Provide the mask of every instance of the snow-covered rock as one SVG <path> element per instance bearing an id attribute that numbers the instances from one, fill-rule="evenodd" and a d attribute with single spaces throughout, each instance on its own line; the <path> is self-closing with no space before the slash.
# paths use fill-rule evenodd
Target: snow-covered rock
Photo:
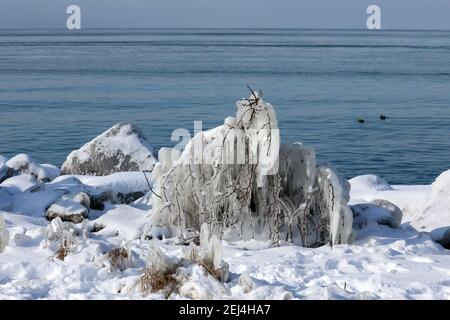
<path id="1" fill-rule="evenodd" d="M 368 174 L 366 175 L 361 175 L 353 178 L 349 180 L 350 185 L 351 183 L 352 188 L 367 189 L 375 190 L 377 191 L 392 190 L 392 188 L 387 181 L 380 177 L 372 174 Z"/>
<path id="2" fill-rule="evenodd" d="M 57 178 L 51 183 L 47 185 L 47 189 L 58 190 L 63 190 L 67 193 L 84 192 L 89 195 L 90 201 L 90 209 L 103 210 L 107 202 L 115 204 L 128 204 L 145 195 L 149 188 L 146 180 L 142 172 L 122 172 L 106 176 L 63 175 Z M 150 183 L 151 183 L 151 174 L 146 173 Z"/>
<path id="3" fill-rule="evenodd" d="M 0 186 L 7 187 L 18 190 L 22 192 L 26 192 L 30 191 L 31 192 L 35 191 L 43 186 L 43 184 L 37 181 L 36 177 L 30 174 L 22 174 L 18 176 L 14 176 L 7 179 L 0 184 Z"/>
<path id="4" fill-rule="evenodd" d="M 5 247 L 8 245 L 9 239 L 9 232 L 6 228 L 5 222 L 4 219 L 0 213 L 0 253 L 4 251 Z"/>
<path id="5" fill-rule="evenodd" d="M 46 185 L 48 191 L 62 191 L 66 194 L 72 194 L 80 192 L 84 192 L 89 196 L 90 204 L 90 208 L 96 210 L 103 210 L 106 202 L 114 203 L 118 202 L 117 199 L 116 193 L 111 190 L 105 189 L 98 187 L 86 185 L 81 182 L 76 176 L 65 175 L 59 177 L 50 183 Z"/>
<path id="6" fill-rule="evenodd" d="M 106 131 L 79 149 L 70 153 L 62 166 L 62 173 L 67 174 L 90 175 L 98 175 L 103 176 L 118 172 L 129 171 L 141 171 L 146 170 L 151 171 L 157 162 L 153 153 L 153 150 L 149 142 L 142 132 L 134 125 L 130 123 L 119 123 Z"/>
<path id="7" fill-rule="evenodd" d="M 43 165 L 39 164 L 30 156 L 26 154 L 19 154 L 8 160 L 5 164 L 7 168 L 6 176 L 0 177 L 0 182 L 7 178 L 18 175 L 25 174 L 29 174 L 34 176 L 40 182 L 49 182 L 59 176 L 60 170 L 56 167 L 52 165 L 44 164 Z"/>
<path id="8" fill-rule="evenodd" d="M 144 196 L 149 190 L 149 184 L 152 185 L 152 174 L 150 173 L 136 172 L 120 172 L 105 176 L 96 176 L 78 175 L 74 176 L 82 183 L 88 186 L 99 188 L 113 192 L 117 201 L 118 202 L 128 204 Z M 62 176 L 55 180 L 56 182 L 60 179 L 64 179 L 68 176 Z"/>
<path id="9" fill-rule="evenodd" d="M 61 174 L 61 169 L 58 167 L 54 165 L 50 164 L 40 164 L 41 168 L 43 168 L 45 175 L 48 178 L 43 180 L 41 181 L 43 182 L 48 182 L 53 180 Z"/>
<path id="10" fill-rule="evenodd" d="M 399 228 L 401 222 L 401 218 L 402 214 L 399 208 L 385 200 L 378 200 L 373 203 L 363 203 L 350 206 L 350 207 L 353 212 L 353 227 L 356 229 L 362 229 L 372 224 L 386 225 L 392 228 Z"/>
<path id="11" fill-rule="evenodd" d="M 80 192 L 78 193 L 65 195 L 49 207 L 46 212 L 46 217 L 48 220 L 52 220 L 58 217 L 63 221 L 75 223 L 79 223 L 88 217 L 90 204 L 90 198 L 86 193 Z"/>
<path id="12" fill-rule="evenodd" d="M 402 222 L 402 221 L 403 214 L 400 208 L 391 202 L 387 200 L 381 199 L 375 199 L 371 201 L 370 202 L 370 203 L 376 206 L 389 210 L 394 222 L 393 225 L 396 228 L 400 226 Z"/>

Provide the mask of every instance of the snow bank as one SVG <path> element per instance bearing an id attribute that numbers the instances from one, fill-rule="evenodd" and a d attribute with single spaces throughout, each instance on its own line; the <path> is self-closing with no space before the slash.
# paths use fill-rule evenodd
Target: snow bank
<path id="1" fill-rule="evenodd" d="M 156 162 L 151 145 L 141 131 L 134 125 L 130 123 L 121 123 L 117 124 L 86 144 L 81 148 L 69 154 L 62 166 L 62 174 L 68 174 L 91 175 L 108 175 L 112 173 L 124 171 L 133 171 L 152 170 Z"/>
<path id="2" fill-rule="evenodd" d="M 382 178 L 377 179 L 372 177 L 368 183 L 366 178 L 359 176 L 349 180 L 351 187 L 350 194 L 351 198 L 349 204 L 354 205 L 373 201 L 379 199 L 386 200 L 398 207 L 402 213 L 402 222 L 410 223 L 414 227 L 420 230 L 429 231 L 436 227 L 434 223 L 428 225 L 429 221 L 422 220 L 422 224 L 419 219 L 423 214 L 429 201 L 431 193 L 431 185 L 396 185 L 387 187 L 384 182 L 379 183 L 379 181 L 384 181 Z M 429 216 L 437 216 L 432 214 Z M 378 181 L 374 183 L 372 181 Z"/>
<path id="3" fill-rule="evenodd" d="M 197 264 L 184 265 L 180 271 L 183 281 L 179 292 L 170 298 L 238 299 L 450 299 L 448 284 L 450 257 L 448 251 L 434 241 L 429 233 L 418 231 L 406 224 L 397 229 L 379 225 L 377 221 L 370 220 L 370 226 L 359 231 L 358 239 L 351 245 L 343 244 L 332 247 L 306 248 L 283 242 L 276 246 L 270 241 L 223 241 L 223 261 L 229 265 L 229 282 L 223 283 L 218 281 Z M 160 233 L 155 233 L 152 240 L 146 240 L 144 226 L 153 213 L 124 205 L 108 205 L 99 217 L 83 224 L 75 225 L 64 223 L 59 236 L 73 241 L 76 246 L 68 247 L 64 261 L 55 259 L 62 242 L 56 239 L 52 245 L 44 246 L 46 231 L 53 230 L 42 216 L 31 210 L 38 210 L 53 195 L 63 196 L 59 192 L 73 192 L 79 188 L 95 188 L 83 184 L 76 177 L 66 177 L 45 185 L 45 190 L 34 192 L 23 192 L 12 186 L 0 187 L 0 198 L 3 192 L 13 198 L 17 206 L 23 208 L 28 206 L 30 211 L 0 212 L 0 217 L 4 219 L 9 240 L 0 257 L 0 299 L 12 298 L 23 299 L 143 299 L 142 293 L 135 287 L 146 263 L 144 255 L 150 244 L 159 247 L 168 257 L 181 259 L 184 254 L 178 238 L 169 239 L 167 230 L 160 229 Z M 393 203 L 416 203 L 431 196 L 431 186 L 393 186 L 393 190 L 378 191 L 368 189 L 356 191 L 367 200 L 393 198 Z M 122 247 L 125 241 L 132 261 L 124 270 L 114 269 L 105 262 L 105 253 Z M 286 179 L 287 190 L 300 190 L 306 185 Z M 314 165 L 310 161 L 302 171 L 313 179 Z M 164 299 L 164 295 L 158 292 L 149 294 L 145 299 Z M 414 215 L 408 214 L 405 221 L 415 225 Z M 429 215 L 439 220 L 440 212 L 429 211 Z M 296 170 L 295 162 L 289 162 L 287 171 Z M 445 183 L 436 190 L 436 195 L 446 188 Z M 445 220 L 440 220 L 440 227 L 446 226 Z M 163 234 L 162 241 L 158 240 L 158 234 Z M 434 201 L 443 200 L 439 195 Z M 93 228 L 95 224 L 104 229 Z"/>
<path id="4" fill-rule="evenodd" d="M 132 240 L 141 238 L 144 229 L 149 217 L 149 212 L 145 211 L 125 205 L 119 205 L 115 206 L 97 219 L 90 222 L 102 229 L 96 234 L 118 237 L 124 240 Z"/>
<path id="5" fill-rule="evenodd" d="M 127 194 L 129 193 L 140 192 L 145 193 L 149 191 L 149 187 L 144 175 L 142 172 L 119 172 L 106 176 L 90 176 L 76 175 L 75 177 L 80 180 L 84 184 L 90 186 L 111 190 L 117 193 Z M 147 178 L 151 186 L 152 183 L 152 173 L 146 173 Z"/>

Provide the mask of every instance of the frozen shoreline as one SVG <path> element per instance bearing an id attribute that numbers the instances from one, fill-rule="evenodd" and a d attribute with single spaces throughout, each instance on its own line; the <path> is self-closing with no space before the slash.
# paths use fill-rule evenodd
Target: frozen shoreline
<path id="1" fill-rule="evenodd" d="M 299 247 L 286 243 L 276 248 L 267 241 L 244 241 L 230 242 L 224 241 L 224 260 L 230 265 L 231 283 L 221 284 L 194 267 L 192 274 L 191 298 L 282 299 L 286 298 L 303 299 L 450 299 L 450 252 L 432 239 L 442 235 L 450 223 L 449 216 L 444 214 L 442 210 L 450 211 L 448 196 L 450 185 L 446 172 L 432 185 L 409 186 L 405 185 L 384 186 L 375 185 L 365 176 L 349 180 L 352 185 L 350 205 L 362 203 L 377 199 L 385 199 L 397 205 L 404 212 L 400 229 L 393 229 L 387 226 L 374 224 L 359 232 L 353 244 L 321 247 L 316 249 Z M 62 261 L 55 259 L 53 250 L 44 246 L 45 233 L 48 223 L 43 216 L 45 204 L 55 191 L 52 187 L 71 178 L 62 176 L 52 182 L 42 183 L 34 182 L 30 179 L 19 179 L 21 175 L 0 185 L 4 189 L 8 189 L 14 203 L 9 209 L 1 211 L 10 238 L 4 252 L 0 253 L 0 299 L 7 299 L 116 299 L 163 299 L 163 294 L 151 294 L 144 298 L 135 285 L 145 263 L 144 252 L 149 245 L 157 243 L 168 256 L 181 257 L 181 246 L 175 244 L 173 239 L 140 240 L 142 228 L 151 213 L 151 201 L 137 200 L 140 205 L 107 203 L 103 210 L 93 211 L 88 225 L 93 226 L 97 221 L 107 227 L 80 240 L 75 250 Z M 145 188 L 146 182 L 142 173 L 124 172 L 105 177 L 85 176 L 75 176 L 79 181 L 93 187 L 115 189 L 123 192 Z M 103 262 L 104 252 L 121 246 L 126 242 L 131 247 L 132 263 L 125 271 L 112 270 Z M 251 278 L 254 288 L 249 291 L 238 282 L 243 273 Z M 46 191 L 34 191 L 37 186 Z M 187 298 L 175 294 L 172 298 Z"/>

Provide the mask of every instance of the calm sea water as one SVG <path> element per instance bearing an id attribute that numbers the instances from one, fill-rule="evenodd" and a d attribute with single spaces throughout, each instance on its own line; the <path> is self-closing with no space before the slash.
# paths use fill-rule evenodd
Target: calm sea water
<path id="1" fill-rule="evenodd" d="M 41 162 L 61 164 L 66 155 L 117 122 L 132 121 L 142 128 L 156 148 L 176 145 L 170 139 L 171 131 L 180 127 L 193 130 L 193 120 L 203 120 L 205 129 L 221 124 L 226 116 L 235 114 L 235 100 L 248 95 L 247 85 L 263 90 L 265 99 L 276 107 L 283 141 L 288 142 L 300 141 L 316 148 L 319 159 L 331 161 L 342 175 L 349 178 L 359 174 L 374 173 L 382 176 L 392 183 L 429 183 L 441 172 L 450 168 L 450 31 L 382 31 L 378 32 L 339 30 L 277 30 L 171 29 L 129 30 L 82 30 L 78 32 L 47 30 L 0 30 L 0 154 L 10 156 L 22 152 L 28 153 Z M 389 118 L 385 121 L 378 120 L 381 112 Z M 367 122 L 359 124 L 357 118 L 364 118 Z"/>

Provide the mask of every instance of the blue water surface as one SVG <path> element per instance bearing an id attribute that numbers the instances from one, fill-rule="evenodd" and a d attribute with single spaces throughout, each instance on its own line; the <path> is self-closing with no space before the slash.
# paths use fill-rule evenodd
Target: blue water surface
<path id="1" fill-rule="evenodd" d="M 193 129 L 193 121 L 203 120 L 205 130 L 222 123 L 224 118 L 235 113 L 235 100 L 248 95 L 247 85 L 264 91 L 264 98 L 276 106 L 283 142 L 300 142 L 315 147 L 319 159 L 331 161 L 339 172 L 347 178 L 366 173 L 378 174 L 392 183 L 415 184 L 432 182 L 437 175 L 450 167 L 450 31 L 402 31 L 223 29 L 147 29 L 107 30 L 86 29 L 78 31 L 54 30 L 0 30 L 0 154 L 10 157 L 18 153 L 28 153 L 40 162 L 60 165 L 68 154 L 117 122 L 132 121 L 142 128 L 156 149 L 177 144 L 169 139 L 175 128 Z M 386 121 L 379 120 L 381 112 L 388 117 Z M 358 123 L 357 118 L 366 119 L 364 124 Z"/>

